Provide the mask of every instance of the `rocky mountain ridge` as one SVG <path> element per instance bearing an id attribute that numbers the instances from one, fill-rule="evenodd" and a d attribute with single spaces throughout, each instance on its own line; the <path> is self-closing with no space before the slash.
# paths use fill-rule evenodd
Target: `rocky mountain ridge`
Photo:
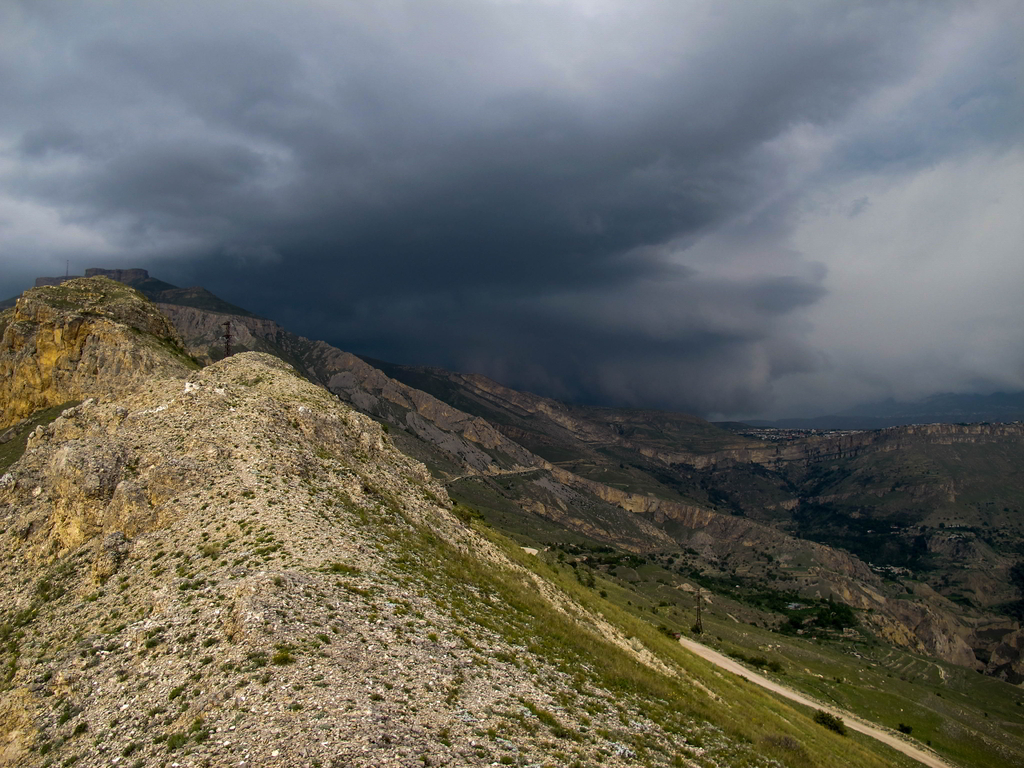
<path id="1" fill-rule="evenodd" d="M 500 537 L 489 537 L 459 518 L 443 487 L 419 464 L 398 451 L 384 428 L 267 354 L 243 353 L 193 372 L 157 335 L 111 336 L 129 361 L 148 349 L 163 350 L 164 362 L 145 377 L 101 380 L 107 387 L 33 432 L 24 455 L 0 477 L 0 654 L 0 765 L 204 765 L 331 766 L 354 765 L 557 765 L 580 761 L 606 765 L 793 766 L 890 765 L 892 761 L 824 730 L 785 705 L 711 671 L 672 643 Z M 119 297 L 120 307 L 106 318 L 120 329 L 145 303 L 102 278 L 74 290 Z"/>
<path id="2" fill-rule="evenodd" d="M 920 583 L 911 599 L 897 599 L 892 582 L 847 553 L 791 536 L 777 526 L 660 492 L 647 493 L 595 479 L 611 467 L 542 457 L 508 436 L 511 425 L 460 409 L 327 344 L 301 339 L 260 318 L 168 304 L 164 311 L 188 313 L 184 343 L 199 357 L 198 331 L 209 334 L 208 353 L 227 318 L 240 346 L 262 344 L 280 358 L 297 360 L 295 370 L 265 357 L 240 354 L 193 374 L 186 368 L 136 387 L 128 378 L 32 432 L 26 454 L 0 481 L 0 506 L 9 521 L 0 532 L 12 569 L 0 615 L 7 683 L 0 684 L 0 719 L 10 735 L 5 754 L 15 765 L 74 760 L 97 765 L 117 758 L 140 765 L 180 759 L 221 766 L 248 759 L 284 765 L 448 763 L 562 764 L 591 758 L 609 764 L 730 765 L 751 760 L 737 745 L 744 740 L 779 764 L 806 766 L 810 756 L 778 744 L 809 744 L 798 717 L 795 742 L 763 729 L 739 739 L 699 723 L 734 723 L 737 701 L 749 699 L 698 673 L 644 621 L 616 612 L 592 583 L 618 589 L 586 556 L 561 569 L 553 552 L 530 556 L 475 522 L 474 499 L 505 506 L 528 525 L 568 531 L 666 561 L 667 553 L 736 580 L 776 578 L 806 599 L 829 596 L 861 608 L 861 621 L 880 637 L 976 668 L 982 647 L 988 669 L 1012 670 L 1020 656 L 1014 623 L 972 625 L 946 598 Z M 591 457 L 605 450 L 602 429 L 642 444 L 672 441 L 663 434 L 644 435 L 646 416 L 609 414 L 589 433 Z M 241 593 L 254 596 L 263 634 L 202 634 Z M 122 633 L 127 604 L 165 612 L 144 626 L 128 622 L 143 668 L 104 636 Z M 614 687 L 624 670 L 641 671 L 643 689 L 673 703 L 676 721 L 650 709 L 648 694 Z M 131 693 L 120 678 L 131 674 L 148 686 L 84 714 L 87 689 Z M 80 688 L 47 685 L 77 652 L 83 672 Z M 308 388 L 296 372 L 331 389 L 375 421 L 347 411 L 325 389 Z M 813 746 L 813 763 L 847 765 L 849 757 Z M 976 546 L 951 529 L 944 547 L 954 554 Z M 397 690 L 385 667 L 418 670 Z M 517 690 L 515 697 L 471 699 L 466 691 Z M 181 364 L 188 358 L 167 339 L 155 345 Z M 364 689 L 336 670 L 338 661 L 368 681 Z M 145 719 L 117 717 L 127 702 L 146 711 Z M 296 751 L 282 748 L 279 733 L 300 733 Z M 305 410 L 337 426 L 307 429 Z M 420 651 L 391 650 L 409 642 L 420 628 Z M 613 447 L 624 459 L 641 454 L 621 441 Z M 595 717 L 614 700 L 619 720 Z M 334 656 L 334 644 L 351 630 L 344 655 Z M 697 423 L 695 440 L 720 439 Z M 708 714 L 708 699 L 731 705 Z M 396 452 L 428 462 L 430 473 Z M 312 737 L 344 721 L 322 742 Z M 614 582 L 637 578 L 627 566 Z M 244 724 L 244 740 L 229 735 Z M 738 612 L 741 621 L 764 616 Z"/>

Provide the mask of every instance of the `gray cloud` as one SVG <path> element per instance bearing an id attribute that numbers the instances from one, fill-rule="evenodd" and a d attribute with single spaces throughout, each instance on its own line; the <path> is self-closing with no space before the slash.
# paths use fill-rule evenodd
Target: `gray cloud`
<path id="1" fill-rule="evenodd" d="M 479 370 L 507 382 L 567 398 L 733 414 L 840 405 L 850 398 L 895 391 L 900 368 L 847 342 L 857 334 L 845 266 L 862 258 L 832 245 L 829 228 L 851 244 L 871 230 L 844 231 L 831 212 L 836 205 L 870 223 L 880 190 L 910 184 L 936 166 L 985 153 L 1012 153 L 1020 148 L 1020 12 L 1015 3 L 971 7 L 939 3 L 765 3 L 728 6 L 711 2 L 521 2 L 274 3 L 225 1 L 197 3 L 24 2 L 0 12 L 0 239 L 7 296 L 36 274 L 95 265 L 143 266 L 176 283 L 198 283 L 299 331 L 377 357 Z M 967 368 L 976 379 L 1024 386 L 1024 374 L 993 366 L 993 356 L 937 371 L 933 386 L 962 386 Z M 839 350 L 855 346 L 864 363 L 853 367 Z M 885 281 L 885 263 L 863 259 Z"/>

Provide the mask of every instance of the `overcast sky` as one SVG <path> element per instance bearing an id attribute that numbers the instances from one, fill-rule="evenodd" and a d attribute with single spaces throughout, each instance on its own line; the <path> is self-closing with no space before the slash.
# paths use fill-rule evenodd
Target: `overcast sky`
<path id="1" fill-rule="evenodd" d="M 382 359 L 484 373 L 509 385 L 581 402 L 674 408 L 717 417 L 815 415 L 877 398 L 1024 389 L 1024 3 L 1019 1 L 781 2 L 554 0 L 238 0 L 166 1 L 4 0 L 0 10 L 0 296 L 15 295 L 42 274 L 82 273 L 87 266 L 142 267 L 175 284 L 204 286 L 299 333 Z"/>

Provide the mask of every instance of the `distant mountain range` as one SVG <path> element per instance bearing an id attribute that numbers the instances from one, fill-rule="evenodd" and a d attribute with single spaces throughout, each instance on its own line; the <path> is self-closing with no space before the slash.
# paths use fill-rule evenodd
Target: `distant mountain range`
<path id="1" fill-rule="evenodd" d="M 1005 423 L 1024 421 L 1024 391 L 1000 392 L 986 395 L 942 393 L 914 401 L 898 401 L 892 398 L 856 406 L 838 413 L 807 418 L 786 418 L 774 420 L 753 419 L 742 422 L 715 422 L 716 426 L 732 431 L 742 431 L 748 427 L 787 429 L 863 430 L 918 424 L 945 423 Z M 135 288 L 155 303 L 191 307 L 209 312 L 248 317 L 258 317 L 244 308 L 228 303 L 202 287 L 181 288 L 152 277 L 143 269 L 119 270 L 92 268 L 86 271 L 86 277 L 106 276 Z M 78 276 L 37 278 L 36 285 L 55 285 Z M 391 364 L 367 358 L 367 362 L 382 371 Z M 18 296 L 0 302 L 0 311 L 13 306 Z M 394 366 L 388 370 L 390 376 L 402 368 L 411 377 L 411 367 Z"/>
<path id="2" fill-rule="evenodd" d="M 1000 392 L 987 395 L 943 393 L 914 401 L 905 402 L 889 399 L 856 406 L 836 414 L 807 418 L 790 418 L 775 420 L 749 420 L 744 423 L 750 426 L 786 429 L 877 429 L 914 424 L 1007 422 L 1024 421 L 1024 391 L 1010 393 Z"/>

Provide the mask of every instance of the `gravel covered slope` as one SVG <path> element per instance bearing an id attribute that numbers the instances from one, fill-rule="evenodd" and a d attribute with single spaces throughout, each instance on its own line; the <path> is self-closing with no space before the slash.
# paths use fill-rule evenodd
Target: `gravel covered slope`
<path id="1" fill-rule="evenodd" d="M 449 499 L 422 466 L 399 453 L 379 426 L 268 355 L 247 352 L 180 379 L 155 380 L 127 395 L 85 401 L 34 434 L 23 458 L 0 479 L 0 636 L 3 652 L 0 674 L 0 765 L 281 765 L 566 765 L 578 760 L 605 764 L 770 765 L 774 762 L 690 712 L 713 699 L 702 688 L 537 577 L 453 516 Z M 614 662 L 660 675 L 699 704 L 634 699 L 627 690 L 609 690 L 603 666 Z"/>

